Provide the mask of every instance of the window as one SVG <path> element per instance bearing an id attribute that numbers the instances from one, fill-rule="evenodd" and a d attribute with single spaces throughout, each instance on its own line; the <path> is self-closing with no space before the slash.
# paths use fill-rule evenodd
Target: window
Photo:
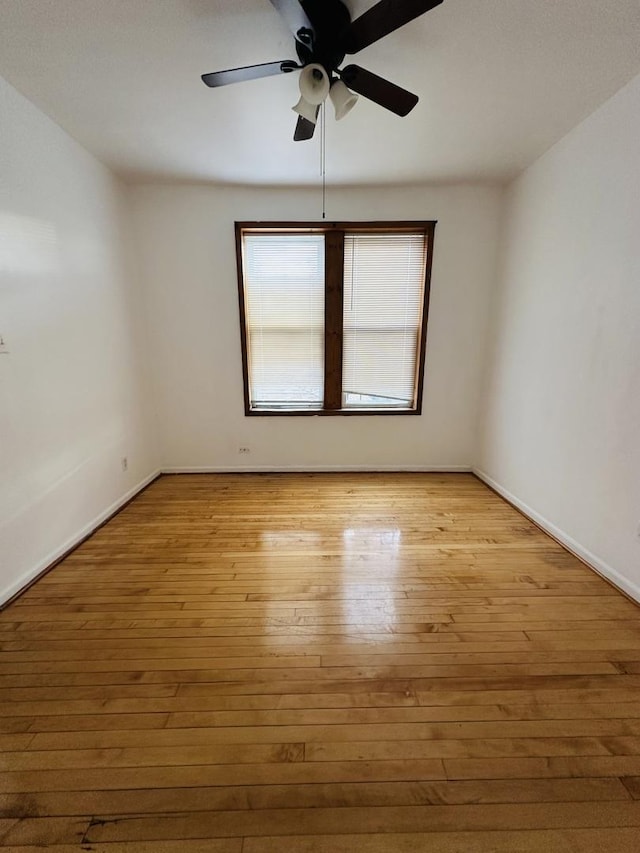
<path id="1" fill-rule="evenodd" d="M 236 233 L 246 414 L 420 414 L 421 404 L 430 274 L 435 222 L 391 223 L 236 223 Z"/>

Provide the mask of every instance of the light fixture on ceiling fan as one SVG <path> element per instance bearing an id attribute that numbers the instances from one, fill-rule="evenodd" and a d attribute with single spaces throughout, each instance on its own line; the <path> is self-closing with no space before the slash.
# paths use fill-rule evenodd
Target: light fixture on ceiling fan
<path id="1" fill-rule="evenodd" d="M 299 76 L 300 99 L 292 109 L 307 121 L 316 124 L 319 108 L 329 94 L 331 87 L 330 77 L 322 65 L 316 63 L 312 63 L 303 68 Z"/>
<path id="2" fill-rule="evenodd" d="M 271 0 L 272 5 L 283 15 L 294 35 L 298 61 L 286 60 L 204 74 L 202 79 L 208 87 L 217 87 L 236 82 L 300 70 L 300 99 L 293 109 L 299 115 L 294 135 L 296 141 L 310 139 L 314 132 L 319 108 L 329 94 L 337 119 L 341 119 L 351 110 L 357 99 L 355 92 L 400 116 L 406 116 L 418 102 L 417 96 L 357 65 L 340 66 L 347 54 L 354 54 L 441 4 L 444 0 L 381 0 L 354 21 L 343 0 Z"/>
<path id="3" fill-rule="evenodd" d="M 320 105 L 330 96 L 334 108 L 336 120 L 343 119 L 357 102 L 358 96 L 349 90 L 340 79 L 331 79 L 323 66 L 313 63 L 302 68 L 299 77 L 299 85 L 301 96 L 298 102 L 292 109 L 309 122 L 316 124 Z"/>

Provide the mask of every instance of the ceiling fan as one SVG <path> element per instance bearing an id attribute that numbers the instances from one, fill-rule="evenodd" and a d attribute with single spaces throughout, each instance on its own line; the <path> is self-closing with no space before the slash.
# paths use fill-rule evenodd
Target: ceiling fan
<path id="1" fill-rule="evenodd" d="M 346 87 L 400 116 L 406 116 L 418 102 L 418 96 L 355 64 L 340 68 L 345 56 L 354 54 L 439 5 L 444 0 L 381 0 L 354 21 L 343 0 L 269 0 L 283 17 L 294 35 L 298 61 L 284 60 L 205 74 L 201 78 L 208 87 L 217 87 L 237 82 L 301 70 L 300 79 L 301 100 L 293 109 L 299 113 L 294 135 L 296 141 L 312 139 L 321 102 L 330 94 L 336 110 L 336 117 L 340 118 L 348 112 L 357 98 Z"/>

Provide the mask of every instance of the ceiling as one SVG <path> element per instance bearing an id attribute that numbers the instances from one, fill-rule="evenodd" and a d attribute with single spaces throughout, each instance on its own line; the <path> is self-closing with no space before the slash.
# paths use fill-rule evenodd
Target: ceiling
<path id="1" fill-rule="evenodd" d="M 207 90 L 198 77 L 205 72 L 295 57 L 292 36 L 269 0 L 0 0 L 0 74 L 99 158 L 125 177 L 201 180 L 253 184 L 309 184 L 319 180 L 320 133 L 310 142 L 291 141 L 296 117 L 290 108 L 299 98 L 295 73 Z M 358 54 L 354 61 L 420 95 L 420 103 L 404 120 L 361 98 L 352 112 L 338 124 L 327 107 L 326 168 L 328 184 L 367 184 L 510 179 L 640 71 L 640 2 L 633 0 L 446 0 L 442 5 Z M 373 5 L 373 0 L 346 0 L 354 18 Z"/>

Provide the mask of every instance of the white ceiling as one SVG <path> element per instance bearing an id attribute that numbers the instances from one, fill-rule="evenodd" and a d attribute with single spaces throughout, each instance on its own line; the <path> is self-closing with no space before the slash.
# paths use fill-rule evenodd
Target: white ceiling
<path id="1" fill-rule="evenodd" d="M 198 78 L 204 72 L 295 57 L 293 38 L 269 0 L 0 0 L 0 73 L 100 159 L 125 176 L 269 184 L 302 184 L 318 182 L 320 139 L 300 144 L 291 140 L 296 117 L 290 108 L 298 99 L 297 75 L 283 75 L 210 90 Z M 444 0 L 444 4 L 355 56 L 353 61 L 421 95 L 419 105 L 404 120 L 361 98 L 352 113 L 337 124 L 327 108 L 326 181 L 338 184 L 508 179 L 523 168 L 640 71 L 640 0 Z M 373 4 L 373 0 L 346 0 L 354 18 Z"/>

